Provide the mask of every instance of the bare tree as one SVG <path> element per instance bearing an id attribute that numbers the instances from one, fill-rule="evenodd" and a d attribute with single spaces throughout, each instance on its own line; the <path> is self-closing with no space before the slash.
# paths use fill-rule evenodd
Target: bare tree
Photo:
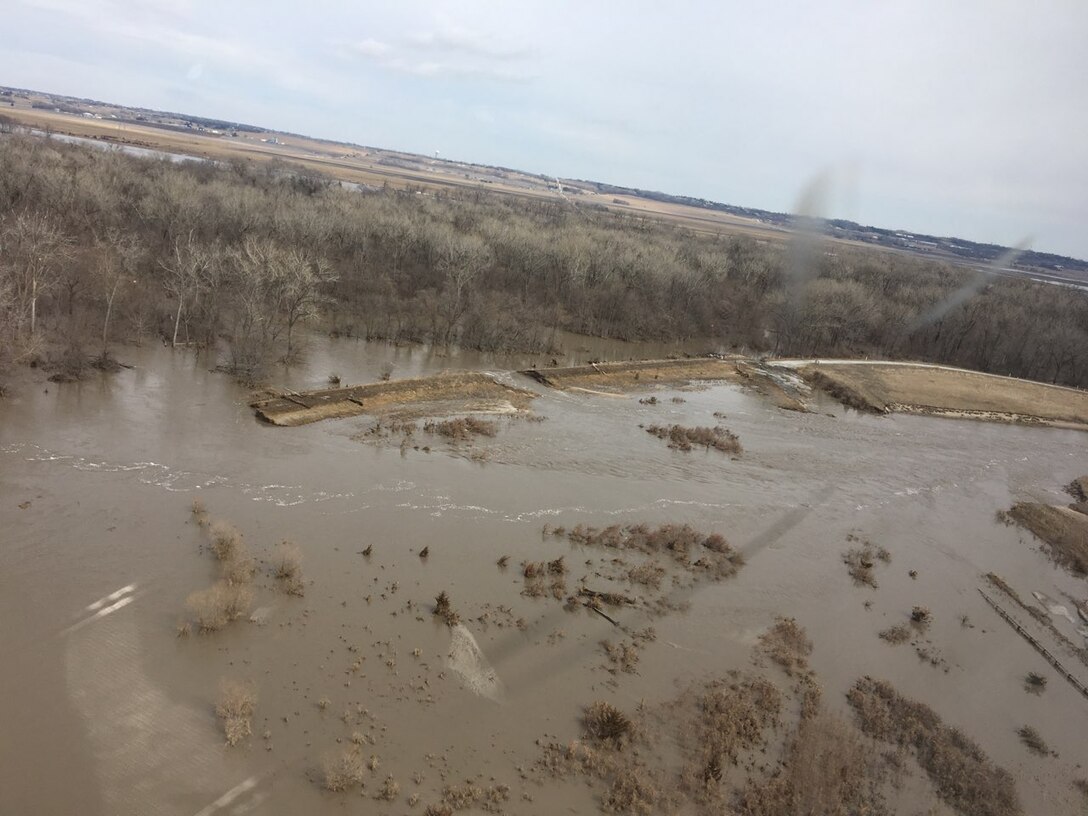
<path id="1" fill-rule="evenodd" d="M 3 271 L 14 300 L 14 318 L 12 328 L 16 335 L 23 326 L 28 326 L 29 337 L 33 338 L 37 325 L 39 299 L 51 292 L 58 284 L 60 267 L 71 258 L 72 241 L 51 217 L 39 213 L 25 212 L 18 215 L 5 226 L 1 238 L 5 262 Z"/>
<path id="2" fill-rule="evenodd" d="M 194 304 L 204 291 L 210 288 L 213 254 L 203 246 L 193 241 L 193 232 L 189 231 L 187 241 L 175 240 L 172 256 L 159 263 L 165 274 L 164 288 L 170 296 L 176 298 L 177 302 L 171 345 L 177 347 L 180 323 L 188 304 Z M 186 333 L 188 343 L 188 329 Z"/>
<path id="3" fill-rule="evenodd" d="M 293 353 L 293 332 L 295 325 L 316 315 L 321 304 L 326 301 L 325 287 L 339 278 L 323 258 L 312 256 L 302 251 L 293 249 L 287 251 L 277 250 L 275 254 L 274 270 L 279 304 L 286 325 L 287 359 L 291 360 Z"/>
<path id="4" fill-rule="evenodd" d="M 111 229 L 101 243 L 102 249 L 96 271 L 96 278 L 106 306 L 103 322 L 101 360 L 105 361 L 108 357 L 109 326 L 113 315 L 116 299 L 125 286 L 138 283 L 136 278 L 138 266 L 143 250 L 133 237 Z"/>

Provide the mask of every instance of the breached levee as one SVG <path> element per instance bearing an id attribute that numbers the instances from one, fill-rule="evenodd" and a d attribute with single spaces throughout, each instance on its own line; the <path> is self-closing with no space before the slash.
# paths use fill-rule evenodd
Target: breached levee
<path id="1" fill-rule="evenodd" d="M 508 385 L 483 372 L 445 372 L 431 376 L 301 392 L 281 393 L 257 399 L 250 403 L 259 419 L 277 426 L 297 426 L 322 420 L 355 416 L 364 414 L 415 418 L 463 413 L 517 413 L 527 411 L 530 403 L 537 396 L 533 392 Z"/>
<path id="2" fill-rule="evenodd" d="M 806 411 L 807 386 L 792 372 L 772 370 L 757 359 L 734 355 L 668 359 L 592 363 L 581 366 L 523 370 L 518 372 L 550 387 L 562 390 L 598 391 L 612 394 L 659 386 L 678 386 L 698 382 L 727 382 L 746 386 L 782 409 Z"/>
<path id="3" fill-rule="evenodd" d="M 675 384 L 702 380 L 706 381 L 723 380 L 738 382 L 742 379 L 738 374 L 736 364 L 741 358 L 698 357 L 693 358 L 592 363 L 580 366 L 522 370 L 518 372 L 541 383 L 557 389 L 583 388 L 608 388 L 627 389 L 640 386 Z"/>

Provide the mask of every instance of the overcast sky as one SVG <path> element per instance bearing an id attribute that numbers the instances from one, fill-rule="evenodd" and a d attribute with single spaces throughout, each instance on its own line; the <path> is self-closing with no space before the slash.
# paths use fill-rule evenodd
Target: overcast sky
<path id="1" fill-rule="evenodd" d="M 778 2 L 563 2 L 392 2 L 140 0 L 7 0 L 0 19 L 0 84 L 227 119 L 317 136 L 559 175 L 611 182 L 780 211 L 794 210 L 803 187 L 823 173 L 830 181 L 822 215 L 890 227 L 1012 245 L 1029 236 L 1035 249 L 1088 257 L 1088 0 L 966 0 Z"/>

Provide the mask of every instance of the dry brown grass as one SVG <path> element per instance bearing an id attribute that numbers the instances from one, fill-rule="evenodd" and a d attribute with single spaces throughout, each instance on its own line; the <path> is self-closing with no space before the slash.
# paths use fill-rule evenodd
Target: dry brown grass
<path id="1" fill-rule="evenodd" d="M 341 792 L 361 786 L 365 778 L 366 768 L 361 752 L 357 745 L 336 754 L 330 754 L 325 757 L 322 764 L 324 788 L 333 792 Z"/>
<path id="2" fill-rule="evenodd" d="M 244 584 L 230 584 L 224 581 L 220 581 L 207 589 L 191 593 L 186 600 L 186 605 L 193 616 L 200 631 L 206 633 L 220 630 L 233 621 L 249 613 L 253 600 L 253 590 Z"/>
<path id="3" fill-rule="evenodd" d="M 666 570 L 661 565 L 654 561 L 649 561 L 629 569 L 626 573 L 627 580 L 631 582 L 651 587 L 655 589 L 660 588 L 662 581 L 666 574 Z"/>
<path id="4" fill-rule="evenodd" d="M 724 453 L 735 455 L 742 453 L 742 447 L 737 436 L 725 428 L 719 427 L 684 427 L 676 424 L 669 426 L 652 425 L 645 428 L 647 432 L 661 439 L 668 441 L 668 447 L 679 451 L 690 451 L 697 447 L 701 447 L 707 450 L 713 448 Z"/>
<path id="5" fill-rule="evenodd" d="M 652 777 L 643 773 L 637 767 L 623 767 L 616 772 L 602 800 L 603 809 L 606 813 L 627 814 L 645 814 L 654 812 L 661 798 L 661 794 Z"/>
<path id="6" fill-rule="evenodd" d="M 442 804 L 449 808 L 449 812 L 477 808 L 490 812 L 502 812 L 504 803 L 509 800 L 510 790 L 507 785 L 490 785 L 485 788 L 471 782 L 467 782 L 462 784 L 448 785 L 443 788 L 442 797 Z"/>
<path id="7" fill-rule="evenodd" d="M 1017 503 L 1009 512 L 1010 517 L 1035 535 L 1046 544 L 1050 555 L 1055 562 L 1077 575 L 1088 575 L 1088 516 L 1063 507 L 1037 503 Z"/>
<path id="8" fill-rule="evenodd" d="M 251 735 L 252 731 L 251 724 L 257 701 L 257 693 L 253 684 L 234 680 L 225 680 L 221 683 L 220 696 L 215 709 L 216 714 L 222 726 L 228 745 L 234 746 Z"/>
<path id="9" fill-rule="evenodd" d="M 438 435 L 457 441 L 469 441 L 477 436 L 494 437 L 498 432 L 498 423 L 490 420 L 484 420 L 473 417 L 464 417 L 441 421 L 432 421 L 425 423 L 423 427 L 424 431 L 431 434 Z"/>
<path id="10" fill-rule="evenodd" d="M 903 697 L 887 682 L 866 677 L 857 681 L 846 697 L 855 711 L 860 729 L 869 736 L 911 749 L 933 783 L 940 799 L 957 811 L 975 816 L 1014 816 L 1023 813 L 1013 778 L 1008 772 L 994 764 L 978 745 L 956 729 L 944 725 L 939 716 L 927 706 Z"/>
<path id="11" fill-rule="evenodd" d="M 423 816 L 453 816 L 453 808 L 444 803 L 435 803 L 427 806 L 423 812 Z"/>
<path id="12" fill-rule="evenodd" d="M 694 694 L 694 704 L 681 709 L 686 715 L 680 717 L 679 743 L 685 760 L 680 773 L 682 788 L 698 800 L 712 794 L 721 794 L 716 785 L 723 779 L 727 767 L 737 765 L 743 753 L 765 747 L 768 733 L 778 726 L 783 706 L 783 696 L 776 686 L 763 678 L 757 677 L 731 681 L 717 681 L 705 684 L 700 690 L 689 692 Z"/>
<path id="13" fill-rule="evenodd" d="M 795 736 L 787 747 L 782 772 L 765 781 L 750 781 L 741 794 L 739 812 L 745 816 L 853 816 L 859 814 L 878 816 L 888 813 L 880 789 L 881 766 L 873 751 L 863 742 L 859 733 L 842 718 L 824 712 L 801 722 Z"/>

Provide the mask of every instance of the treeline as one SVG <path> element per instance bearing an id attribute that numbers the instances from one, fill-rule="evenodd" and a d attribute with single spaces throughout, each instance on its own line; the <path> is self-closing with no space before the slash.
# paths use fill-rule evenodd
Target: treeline
<path id="1" fill-rule="evenodd" d="M 1080 291 L 1003 278 L 956 296 L 973 274 L 947 266 L 828 243 L 807 254 L 744 237 L 699 235 L 638 217 L 485 193 L 358 192 L 284 164 L 155 161 L 26 135 L 4 134 L 0 136 L 0 327 L 12 360 L 75 366 L 88 357 L 106 365 L 111 343 L 156 337 L 211 348 L 222 364 L 243 376 L 259 377 L 268 364 L 296 354 L 299 324 L 320 316 L 329 332 L 400 342 L 455 343 L 484 350 L 547 352 L 557 329 L 615 338 L 649 340 L 706 339 L 708 348 L 723 346 L 781 355 L 915 358 L 1070 385 L 1088 386 L 1088 301 Z"/>

